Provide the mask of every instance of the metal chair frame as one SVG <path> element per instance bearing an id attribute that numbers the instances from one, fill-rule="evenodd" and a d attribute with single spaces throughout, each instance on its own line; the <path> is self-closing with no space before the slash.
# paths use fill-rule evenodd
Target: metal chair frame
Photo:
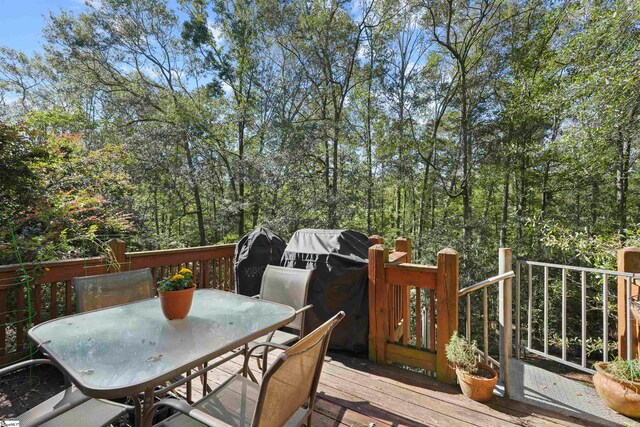
<path id="1" fill-rule="evenodd" d="M 286 364 L 289 359 L 312 349 L 317 345 L 322 345 L 314 371 L 307 403 L 300 408 L 304 410 L 304 415 L 296 425 L 302 425 L 306 420 L 306 425 L 311 425 L 311 421 L 317 388 L 331 333 L 337 324 L 345 316 L 344 312 L 340 312 L 319 328 L 325 327 L 329 323 L 327 330 L 317 341 L 298 353 L 288 356 L 286 351 L 295 350 L 297 344 L 291 347 L 269 342 L 260 343 L 251 348 L 246 355 L 243 367 L 245 371 L 249 369 L 248 364 L 253 352 L 262 347 L 281 349 L 285 351 L 279 355 L 275 362 L 263 375 L 258 398 L 253 416 L 252 426 L 260 425 L 263 413 L 265 399 L 267 395 L 269 382 L 279 369 Z M 187 402 L 173 398 L 168 398 L 155 404 L 156 407 L 167 406 L 195 420 L 212 427 L 233 427 L 227 423 L 197 408 L 190 406 Z M 215 396 L 217 391 L 226 386 L 229 382 L 234 380 L 235 376 L 233 376 L 196 404 Z"/>

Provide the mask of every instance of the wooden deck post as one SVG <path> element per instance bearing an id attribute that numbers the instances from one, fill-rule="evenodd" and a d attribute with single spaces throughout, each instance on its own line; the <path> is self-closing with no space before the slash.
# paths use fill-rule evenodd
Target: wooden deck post
<path id="1" fill-rule="evenodd" d="M 370 247 L 368 253 L 369 262 L 368 267 L 369 289 L 369 360 L 379 363 L 386 363 L 385 346 L 388 341 L 389 321 L 389 303 L 385 278 L 384 265 L 388 260 L 388 251 L 383 245 L 377 244 Z"/>
<path id="2" fill-rule="evenodd" d="M 402 237 L 395 240 L 395 250 L 398 252 L 404 252 L 407 254 L 405 258 L 404 262 L 408 263 L 412 263 L 412 256 L 411 239 Z"/>
<path id="3" fill-rule="evenodd" d="M 500 370 L 500 378 L 503 382 L 505 393 L 505 397 L 508 397 L 509 387 L 509 359 L 512 354 L 512 278 L 500 281 L 499 288 L 499 334 L 500 348 L 499 352 Z M 499 274 L 501 274 L 512 271 L 512 250 L 509 248 L 499 248 Z"/>
<path id="4" fill-rule="evenodd" d="M 436 358 L 436 377 L 438 381 L 452 384 L 456 384 L 456 377 L 455 370 L 449 366 L 446 356 L 445 347 L 454 331 L 458 330 L 458 254 L 455 250 L 449 248 L 441 250 L 437 255 L 438 268 L 436 288 L 437 310 L 437 336 L 436 341 L 437 345 Z"/>
<path id="5" fill-rule="evenodd" d="M 617 329 L 618 339 L 618 356 L 626 360 L 627 354 L 627 344 L 628 334 L 631 333 L 631 353 L 633 359 L 640 354 L 639 342 L 638 338 L 639 334 L 639 327 L 633 316 L 631 330 L 627 330 L 627 319 L 626 315 L 627 303 L 626 278 L 622 277 L 618 277 L 618 299 L 617 303 L 618 311 L 618 325 Z M 640 248 L 631 247 L 618 250 L 617 255 L 617 261 L 618 271 L 625 272 L 640 273 Z M 637 296 L 640 292 L 640 287 L 634 285 L 632 280 L 631 291 L 631 296 Z"/>
<path id="6" fill-rule="evenodd" d="M 112 252 L 115 259 L 118 265 L 113 266 L 109 265 L 107 267 L 110 272 L 113 272 L 112 269 L 116 271 L 129 271 L 129 266 L 126 262 L 125 251 L 126 253 L 126 241 L 119 239 L 111 239 L 106 243 Z"/>
<path id="7" fill-rule="evenodd" d="M 377 235 L 373 235 L 368 237 L 369 242 L 373 245 L 379 244 L 383 244 L 384 242 L 384 240 L 382 236 Z"/>

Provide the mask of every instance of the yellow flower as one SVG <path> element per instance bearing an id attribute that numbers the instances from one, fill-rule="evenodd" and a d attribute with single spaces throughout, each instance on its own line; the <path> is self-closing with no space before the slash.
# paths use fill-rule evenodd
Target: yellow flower
<path id="1" fill-rule="evenodd" d="M 182 268 L 179 272 L 179 274 L 183 274 L 187 273 L 192 274 L 192 271 L 190 269 L 186 268 Z"/>
<path id="2" fill-rule="evenodd" d="M 181 274 L 177 274 L 175 275 L 169 280 L 174 281 L 181 279 L 184 279 L 184 276 Z"/>

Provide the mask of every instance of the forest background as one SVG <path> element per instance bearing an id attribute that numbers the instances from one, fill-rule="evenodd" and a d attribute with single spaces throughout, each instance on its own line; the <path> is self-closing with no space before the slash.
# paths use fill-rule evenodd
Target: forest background
<path id="1" fill-rule="evenodd" d="M 108 238 L 125 238 L 130 251 L 234 242 L 251 228 L 263 225 L 287 238 L 298 228 L 352 228 L 368 234 L 411 237 L 416 261 L 433 263 L 439 249 L 451 246 L 460 252 L 463 285 L 496 272 L 498 247 L 513 247 L 515 257 L 605 267 L 615 266 L 615 248 L 640 243 L 639 183 L 636 171 L 640 98 L 640 2 L 633 0 L 340 0 L 179 0 L 93 0 L 77 12 L 52 12 L 43 34 L 43 49 L 33 54 L 0 47 L 0 264 L 15 263 L 17 251 L 25 262 L 99 254 Z"/>

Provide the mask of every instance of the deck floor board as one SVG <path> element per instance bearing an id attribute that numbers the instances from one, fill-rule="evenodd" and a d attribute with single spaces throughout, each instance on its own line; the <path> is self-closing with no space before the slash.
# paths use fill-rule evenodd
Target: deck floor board
<path id="1" fill-rule="evenodd" d="M 587 424 L 575 418 L 495 396 L 487 405 L 471 401 L 461 395 L 458 387 L 440 383 L 428 376 L 391 366 L 373 364 L 365 359 L 354 358 L 341 354 L 330 354 L 331 360 L 325 363 L 319 384 L 313 425 L 322 426 L 395 426 L 508 426 L 582 426 Z M 208 384 L 212 389 L 241 368 L 240 359 L 235 359 L 212 371 L 208 377 Z M 193 381 L 193 394 L 195 401 L 202 395 L 201 381 Z M 251 363 L 253 373 L 258 373 L 255 363 Z M 269 357 L 271 362 L 277 356 L 276 352 Z M 184 388 L 179 393 L 184 394 Z"/>

